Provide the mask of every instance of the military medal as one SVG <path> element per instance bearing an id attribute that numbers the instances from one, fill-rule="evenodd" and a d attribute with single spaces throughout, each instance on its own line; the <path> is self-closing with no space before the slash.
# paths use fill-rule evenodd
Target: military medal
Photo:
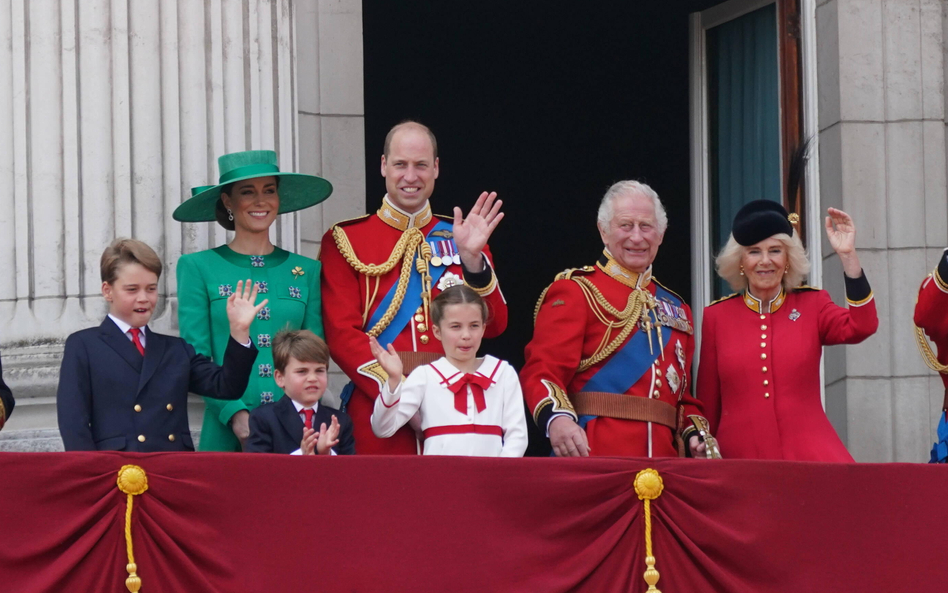
<path id="1" fill-rule="evenodd" d="M 677 371 L 673 365 L 669 365 L 666 371 L 666 379 L 669 387 L 673 393 L 677 392 L 680 386 L 680 377 Z"/>
<path id="2" fill-rule="evenodd" d="M 433 255 L 430 261 L 431 265 L 437 267 L 442 266 L 442 258 L 438 254 L 438 249 L 437 242 L 432 241 L 430 244 Z"/>
<path id="3" fill-rule="evenodd" d="M 442 276 L 437 286 L 439 290 L 443 291 L 451 287 L 463 284 L 463 279 L 459 276 L 447 270 Z"/>
<path id="4" fill-rule="evenodd" d="M 682 345 L 680 340 L 677 339 L 675 349 L 676 355 L 679 365 L 683 372 L 685 371 L 685 353 Z"/>
<path id="5" fill-rule="evenodd" d="M 451 241 L 447 241 L 447 246 L 449 255 L 452 262 L 456 265 L 460 265 L 461 261 L 456 245 L 452 239 Z"/>

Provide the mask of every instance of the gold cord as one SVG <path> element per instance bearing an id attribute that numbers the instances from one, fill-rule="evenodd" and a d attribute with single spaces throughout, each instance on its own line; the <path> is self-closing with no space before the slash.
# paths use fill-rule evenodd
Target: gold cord
<path id="1" fill-rule="evenodd" d="M 424 235 L 419 229 L 413 227 L 403 233 L 387 260 L 381 264 L 365 264 L 358 259 L 344 230 L 337 225 L 333 230 L 333 237 L 340 252 L 349 264 L 358 272 L 367 276 L 379 277 L 393 270 L 400 259 L 402 263 L 400 272 L 392 302 L 378 323 L 365 333 L 370 336 L 378 337 L 389 325 L 401 306 L 405 296 L 410 278 L 413 260 L 418 256 L 416 266 L 423 278 L 423 290 L 422 295 L 427 321 L 428 302 L 430 298 L 431 277 L 427 271 L 431 252 Z"/>
<path id="2" fill-rule="evenodd" d="M 118 488 L 127 495 L 127 501 L 124 530 L 125 534 L 128 563 L 126 569 L 129 576 L 126 579 L 126 586 L 130 593 L 137 593 L 141 587 L 141 579 L 137 574 L 137 565 L 134 558 L 132 534 L 132 516 L 134 496 L 143 494 L 148 488 L 148 483 L 146 473 L 141 467 L 134 465 L 125 465 L 119 471 L 117 481 Z"/>
<path id="3" fill-rule="evenodd" d="M 580 362 L 577 372 L 586 370 L 612 355 L 627 339 L 640 320 L 643 324 L 644 330 L 650 332 L 657 327 L 660 336 L 657 320 L 653 323 L 648 312 L 655 307 L 654 299 L 648 291 L 641 289 L 635 289 L 630 294 L 625 308 L 621 311 L 612 306 L 592 282 L 582 277 L 570 278 L 580 286 L 589 306 L 599 321 L 607 327 L 602 340 L 592 356 Z M 608 341 L 611 331 L 622 328 L 613 340 Z M 610 321 L 609 316 L 613 317 L 616 321 Z"/>
<path id="4" fill-rule="evenodd" d="M 931 369 L 942 374 L 948 374 L 948 366 L 939 362 L 937 356 L 933 351 L 926 338 L 924 331 L 920 327 L 915 327 L 916 344 L 924 362 Z"/>

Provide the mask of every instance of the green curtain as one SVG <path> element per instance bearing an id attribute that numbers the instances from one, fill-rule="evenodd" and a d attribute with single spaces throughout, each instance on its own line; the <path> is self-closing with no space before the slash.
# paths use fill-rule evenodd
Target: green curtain
<path id="1" fill-rule="evenodd" d="M 734 216 L 741 206 L 754 199 L 781 201 L 780 125 L 779 120 L 779 71 L 776 14 L 776 4 L 771 4 L 707 31 L 708 81 L 710 128 L 711 215 L 712 250 L 715 255 L 727 242 Z M 713 261 L 708 263 L 715 280 L 715 298 L 732 292 L 726 283 L 713 273 Z"/>

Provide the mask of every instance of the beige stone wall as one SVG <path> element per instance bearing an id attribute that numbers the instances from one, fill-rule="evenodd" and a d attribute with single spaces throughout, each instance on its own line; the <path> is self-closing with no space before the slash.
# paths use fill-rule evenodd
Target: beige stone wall
<path id="1" fill-rule="evenodd" d="M 828 413 L 857 461 L 926 461 L 935 436 L 934 428 L 943 393 L 940 379 L 923 365 L 914 343 L 912 317 L 918 286 L 948 242 L 948 200 L 946 196 L 945 121 L 945 3 L 937 0 L 819 0 L 816 6 L 819 74 L 820 180 L 822 207 L 835 206 L 852 213 L 858 226 L 857 245 L 864 268 L 875 292 L 880 319 L 879 332 L 860 346 L 826 348 L 826 396 Z M 824 284 L 841 304 L 844 298 L 841 266 L 824 238 Z"/>

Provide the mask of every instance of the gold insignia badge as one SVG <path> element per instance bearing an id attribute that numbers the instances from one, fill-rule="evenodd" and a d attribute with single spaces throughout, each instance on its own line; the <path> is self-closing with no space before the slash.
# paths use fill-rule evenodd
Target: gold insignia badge
<path id="1" fill-rule="evenodd" d="M 563 299 L 558 299 L 551 304 L 551 307 L 555 307 L 565 305 L 565 301 L 561 300 Z"/>
<path id="2" fill-rule="evenodd" d="M 453 238 L 453 232 L 446 230 L 438 230 L 431 233 L 430 232 L 430 236 L 434 236 L 443 237 L 448 239 Z"/>

